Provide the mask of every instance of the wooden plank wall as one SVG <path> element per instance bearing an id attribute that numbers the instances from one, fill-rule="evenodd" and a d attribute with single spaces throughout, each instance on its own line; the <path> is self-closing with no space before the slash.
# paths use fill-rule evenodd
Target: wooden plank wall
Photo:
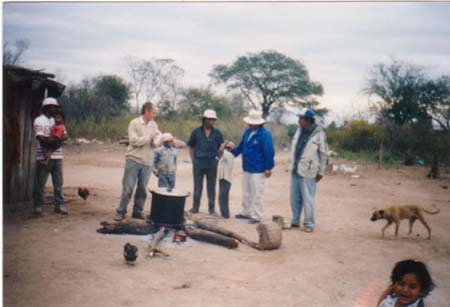
<path id="1" fill-rule="evenodd" d="M 22 201 L 30 201 L 33 197 L 33 189 L 35 174 L 35 150 L 36 142 L 34 137 L 32 113 L 34 105 L 42 100 L 43 93 L 31 92 L 31 84 L 23 85 L 12 88 L 15 92 L 13 96 L 15 100 L 14 105 L 14 109 L 19 115 L 20 137 L 21 157 L 19 162 L 15 161 L 9 161 L 11 169 L 10 172 L 10 178 L 4 178 L 4 180 L 9 181 L 9 200 L 4 200 L 12 203 Z"/>

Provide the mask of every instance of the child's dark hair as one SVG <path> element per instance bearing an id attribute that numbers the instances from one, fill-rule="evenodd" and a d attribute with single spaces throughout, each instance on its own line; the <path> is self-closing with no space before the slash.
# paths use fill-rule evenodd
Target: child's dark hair
<path id="1" fill-rule="evenodd" d="M 65 115 L 64 111 L 60 108 L 58 108 L 55 112 L 53 116 L 59 115 L 61 116 L 64 121 L 65 119 Z"/>
<path id="2" fill-rule="evenodd" d="M 399 261 L 394 267 L 391 276 L 391 280 L 393 284 L 402 280 L 405 274 L 412 274 L 416 275 L 419 282 L 421 286 L 421 290 L 424 298 L 436 287 L 431 277 L 425 264 L 422 262 L 410 259 L 407 260 Z"/>

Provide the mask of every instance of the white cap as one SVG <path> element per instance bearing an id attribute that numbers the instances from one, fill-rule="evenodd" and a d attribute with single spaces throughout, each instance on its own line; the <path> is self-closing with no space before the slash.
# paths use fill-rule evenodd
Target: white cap
<path id="1" fill-rule="evenodd" d="M 173 141 L 174 138 L 173 137 L 171 133 L 163 133 L 161 137 L 161 141 L 164 142 L 169 141 Z"/>
<path id="2" fill-rule="evenodd" d="M 205 118 L 213 119 L 217 119 L 216 113 L 215 111 L 211 109 L 208 109 L 204 111 L 203 116 Z"/>
<path id="3" fill-rule="evenodd" d="M 42 108 L 46 106 L 51 105 L 55 106 L 60 107 L 60 104 L 58 104 L 57 100 L 54 98 L 49 97 L 49 98 L 44 99 L 42 106 Z"/>
<path id="4" fill-rule="evenodd" d="M 262 116 L 262 112 L 255 110 L 250 110 L 249 115 L 243 118 L 244 122 L 251 125 L 260 125 L 265 123 L 265 121 Z"/>

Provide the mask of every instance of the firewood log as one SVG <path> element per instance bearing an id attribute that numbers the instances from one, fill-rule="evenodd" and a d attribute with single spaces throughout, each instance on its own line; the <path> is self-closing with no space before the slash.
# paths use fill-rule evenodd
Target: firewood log
<path id="1" fill-rule="evenodd" d="M 199 229 L 194 229 L 187 227 L 185 230 L 186 234 L 191 238 L 199 241 L 206 242 L 227 247 L 231 249 L 239 247 L 238 246 L 238 241 L 236 240 L 223 235 L 212 232 Z"/>
<path id="2" fill-rule="evenodd" d="M 158 227 L 154 225 L 146 223 L 126 222 L 111 223 L 105 221 L 101 222 L 102 228 L 97 229 L 97 232 L 105 234 L 125 234 L 146 235 L 155 233 L 158 231 Z"/>
<path id="3" fill-rule="evenodd" d="M 211 224 L 203 220 L 199 217 L 191 215 L 187 215 L 187 219 L 194 221 L 200 229 L 201 228 L 207 230 L 229 237 L 236 239 L 240 242 L 258 250 L 266 250 L 280 248 L 282 240 L 282 235 L 280 227 L 274 223 L 262 223 L 258 224 L 257 229 L 259 236 L 259 243 L 250 240 L 234 232 L 219 226 Z"/>

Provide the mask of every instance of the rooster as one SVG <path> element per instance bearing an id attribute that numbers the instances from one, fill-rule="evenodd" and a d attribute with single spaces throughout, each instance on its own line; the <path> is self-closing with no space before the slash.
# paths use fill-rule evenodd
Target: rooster
<path id="1" fill-rule="evenodd" d="M 78 190 L 78 195 L 84 200 L 86 200 L 90 193 L 88 189 L 86 188 L 79 187 Z"/>
<path id="2" fill-rule="evenodd" d="M 126 243 L 124 246 L 124 256 L 127 264 L 134 264 L 134 262 L 136 259 L 138 255 L 138 248 L 135 246 L 129 243 Z"/>

